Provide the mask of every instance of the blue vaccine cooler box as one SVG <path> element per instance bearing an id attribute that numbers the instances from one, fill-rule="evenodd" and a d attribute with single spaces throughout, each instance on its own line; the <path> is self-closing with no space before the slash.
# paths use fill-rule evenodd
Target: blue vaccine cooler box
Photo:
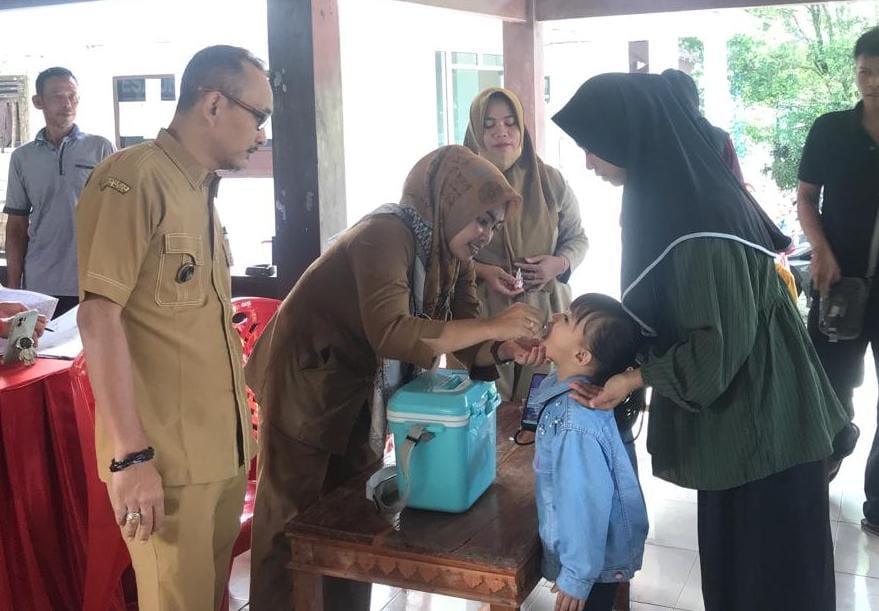
<path id="1" fill-rule="evenodd" d="M 394 436 L 398 488 L 406 493 L 406 507 L 455 513 L 466 512 L 492 483 L 496 474 L 496 410 L 501 401 L 494 382 L 471 381 L 466 371 L 436 370 L 424 373 L 398 390 L 389 401 L 387 415 L 389 429 Z M 420 441 L 413 446 L 411 442 L 407 445 L 407 436 L 423 431 Z"/>

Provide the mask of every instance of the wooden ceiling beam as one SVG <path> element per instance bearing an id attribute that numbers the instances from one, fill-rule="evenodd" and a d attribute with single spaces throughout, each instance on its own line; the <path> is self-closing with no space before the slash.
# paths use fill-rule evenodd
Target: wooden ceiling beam
<path id="1" fill-rule="evenodd" d="M 506 21 L 517 22 L 524 22 L 528 20 L 527 0 L 398 0 L 400 1 L 423 5 L 462 11 L 471 13 L 500 18 Z"/>
<path id="2" fill-rule="evenodd" d="M 751 7 L 815 3 L 805 0 L 535 0 L 535 16 L 538 21 L 543 21 L 637 14 L 725 8 L 747 8 Z"/>

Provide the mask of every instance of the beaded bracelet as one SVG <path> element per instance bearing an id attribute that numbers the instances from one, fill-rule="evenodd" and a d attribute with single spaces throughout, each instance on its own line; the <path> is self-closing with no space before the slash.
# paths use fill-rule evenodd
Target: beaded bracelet
<path id="1" fill-rule="evenodd" d="M 147 462 L 153 459 L 155 455 L 155 451 L 153 447 L 150 446 L 143 450 L 129 454 L 119 461 L 112 459 L 109 468 L 110 472 L 118 472 L 136 464 Z"/>

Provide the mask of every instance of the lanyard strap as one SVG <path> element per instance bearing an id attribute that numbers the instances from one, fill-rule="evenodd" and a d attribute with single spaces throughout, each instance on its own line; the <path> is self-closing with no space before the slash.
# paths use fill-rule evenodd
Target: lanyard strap
<path id="1" fill-rule="evenodd" d="M 426 425 L 413 425 L 407 433 L 405 442 L 400 450 L 400 456 L 399 469 L 395 466 L 384 467 L 370 477 L 366 485 L 366 497 L 373 501 L 377 508 L 388 520 L 397 531 L 400 527 L 400 514 L 406 506 L 411 488 L 410 467 L 412 451 L 419 442 L 426 442 L 433 438 L 433 434 L 426 431 Z M 406 487 L 402 491 L 399 487 L 398 472 L 406 479 Z M 392 496 L 396 492 L 396 500 L 389 502 L 384 501 Z"/>

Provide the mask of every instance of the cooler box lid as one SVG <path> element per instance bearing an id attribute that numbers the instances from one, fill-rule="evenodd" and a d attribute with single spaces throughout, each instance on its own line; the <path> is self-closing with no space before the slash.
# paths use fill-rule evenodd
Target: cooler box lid
<path id="1" fill-rule="evenodd" d="M 493 408 L 497 392 L 494 384 L 490 382 L 471 381 L 467 372 L 458 370 L 437 370 L 430 372 L 425 372 L 395 392 L 388 403 L 388 421 L 428 420 L 434 422 L 465 423 L 473 411 L 483 409 L 487 403 Z"/>

